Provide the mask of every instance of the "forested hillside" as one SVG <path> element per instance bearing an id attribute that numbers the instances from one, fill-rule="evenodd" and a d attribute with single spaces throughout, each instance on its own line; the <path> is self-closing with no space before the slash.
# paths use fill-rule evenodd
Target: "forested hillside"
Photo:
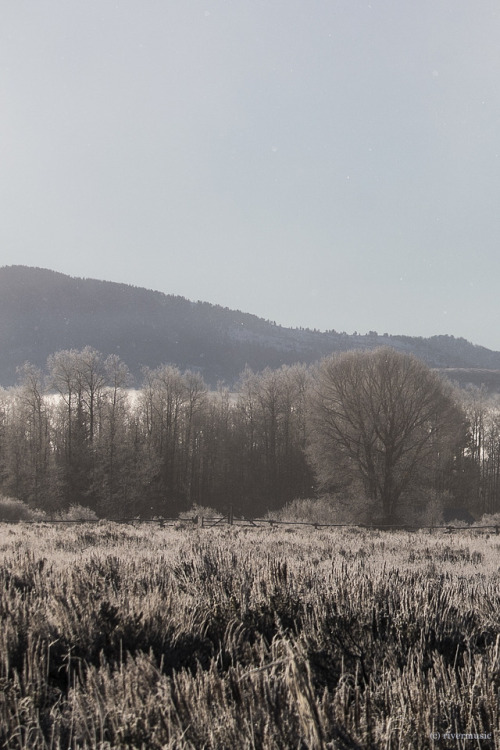
<path id="1" fill-rule="evenodd" d="M 500 388 L 500 354 L 451 336 L 436 336 L 427 339 L 374 333 L 364 335 L 285 328 L 250 314 L 123 284 L 71 277 L 45 269 L 12 266 L 0 268 L 0 385 L 12 385 L 16 379 L 16 369 L 26 361 L 44 369 L 48 357 L 59 350 L 92 347 L 106 355 L 117 354 L 128 366 L 137 383 L 142 380 L 142 366 L 156 367 L 165 362 L 202 374 L 205 381 L 214 388 L 220 380 L 232 386 L 247 365 L 255 371 L 300 363 L 309 364 L 332 352 L 375 348 L 386 344 L 402 352 L 413 353 L 434 368 L 455 368 L 452 377 L 461 382 L 487 383 L 492 391 Z M 168 278 L 160 282 L 168 288 Z"/>

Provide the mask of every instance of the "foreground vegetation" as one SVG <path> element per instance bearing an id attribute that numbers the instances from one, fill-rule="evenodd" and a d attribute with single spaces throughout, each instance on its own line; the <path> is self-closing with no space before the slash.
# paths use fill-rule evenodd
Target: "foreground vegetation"
<path id="1" fill-rule="evenodd" d="M 242 748 L 362 748 L 498 747 L 499 740 L 500 635 L 499 538 L 469 531 L 449 535 L 370 532 L 354 528 L 332 531 L 225 527 L 211 529 L 128 526 L 105 522 L 58 527 L 45 524 L 0 525 L 0 611 L 2 620 L 0 654 L 0 746 L 10 749 L 123 748 L 218 750 Z"/>

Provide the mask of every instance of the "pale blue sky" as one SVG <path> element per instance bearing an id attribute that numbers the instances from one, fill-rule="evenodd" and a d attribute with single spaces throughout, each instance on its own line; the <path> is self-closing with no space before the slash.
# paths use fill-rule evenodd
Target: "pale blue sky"
<path id="1" fill-rule="evenodd" d="M 124 282 L 244 310 L 286 325 L 424 335 L 448 333 L 500 350 L 500 11 L 497 0 L 175 0 L 3 0 L 0 6 L 0 265 L 18 263 L 50 268 L 73 275 Z"/>

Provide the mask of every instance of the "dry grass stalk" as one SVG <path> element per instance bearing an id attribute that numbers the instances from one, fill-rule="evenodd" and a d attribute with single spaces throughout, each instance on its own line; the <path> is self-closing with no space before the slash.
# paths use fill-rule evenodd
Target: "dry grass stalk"
<path id="1" fill-rule="evenodd" d="M 97 747 L 162 749 L 311 748 L 410 748 L 418 750 L 434 746 L 430 732 L 492 735 L 481 741 L 481 750 L 495 746 L 499 732 L 500 642 L 497 613 L 500 605 L 497 539 L 464 534 L 453 536 L 347 531 L 302 531 L 221 529 L 214 530 L 134 529 L 112 525 L 54 528 L 42 524 L 38 527 L 0 526 L 0 745 L 11 750 L 83 750 Z"/>

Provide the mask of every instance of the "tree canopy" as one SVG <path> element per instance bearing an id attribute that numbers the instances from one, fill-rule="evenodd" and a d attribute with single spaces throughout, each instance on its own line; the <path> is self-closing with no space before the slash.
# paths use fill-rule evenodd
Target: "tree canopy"
<path id="1" fill-rule="evenodd" d="M 339 490 L 356 483 L 376 514 L 386 523 L 397 521 L 400 503 L 412 493 L 426 487 L 435 487 L 441 477 L 450 475 L 450 464 L 465 444 L 467 435 L 465 413 L 454 397 L 452 388 L 414 356 L 398 353 L 388 347 L 371 351 L 352 351 L 324 359 L 319 366 L 311 394 L 309 408 L 309 456 L 322 487 Z"/>

